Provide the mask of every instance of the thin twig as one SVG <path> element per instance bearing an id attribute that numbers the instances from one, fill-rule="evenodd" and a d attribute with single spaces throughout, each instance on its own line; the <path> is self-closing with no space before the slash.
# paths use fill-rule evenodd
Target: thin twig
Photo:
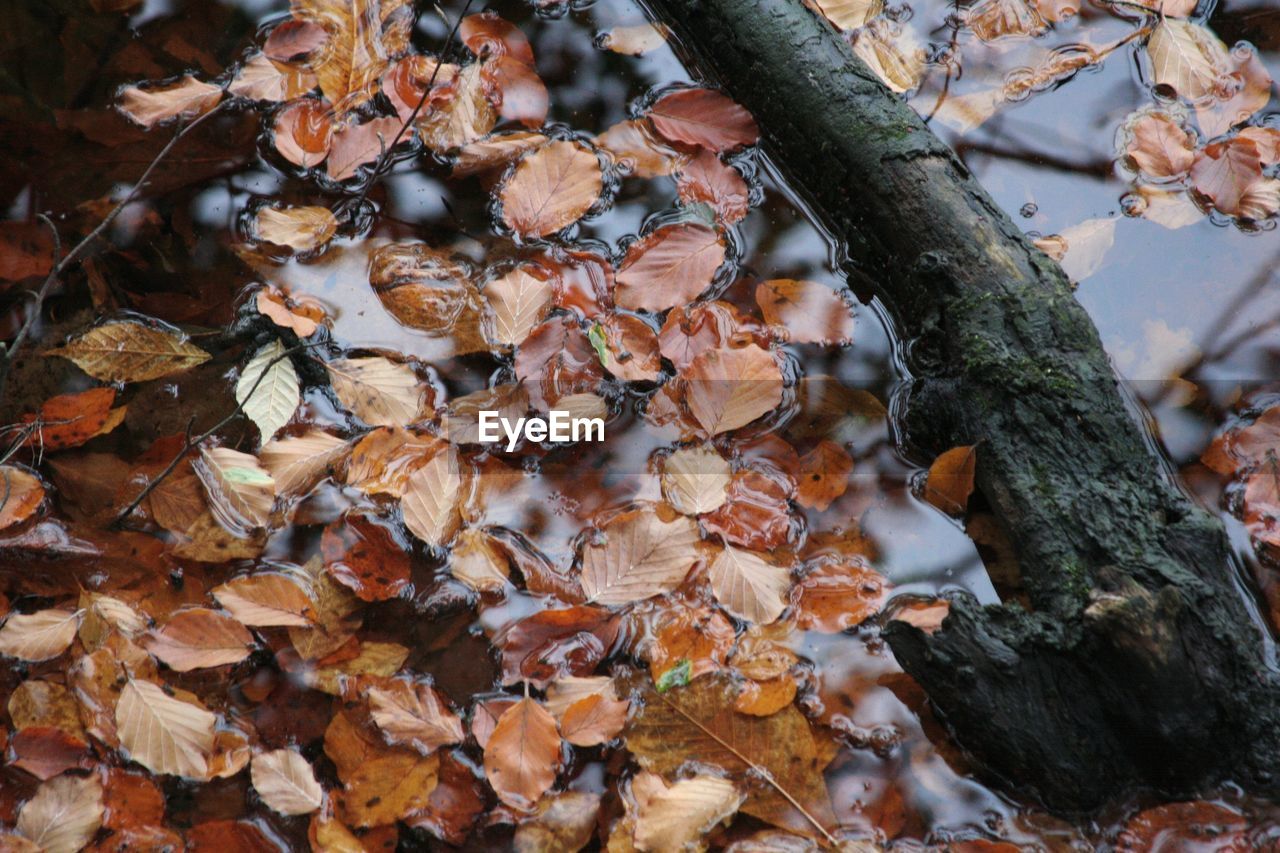
<path id="1" fill-rule="evenodd" d="M 124 522 L 159 485 L 165 479 L 172 473 L 192 449 L 198 446 L 232 421 L 235 417 L 243 412 L 244 406 L 253 396 L 259 386 L 268 374 L 270 368 L 292 355 L 323 343 L 318 341 L 300 344 L 285 351 L 270 361 L 263 369 L 245 396 L 228 415 L 206 431 L 192 439 L 191 432 L 194 425 L 194 418 L 189 423 L 185 434 L 183 447 L 157 476 L 151 479 L 133 500 L 123 510 L 119 512 L 109 525 L 110 529 L 119 529 Z"/>
<path id="2" fill-rule="evenodd" d="M 133 202 L 148 182 L 153 172 L 183 137 L 210 117 L 219 112 L 228 101 L 224 101 L 185 126 L 181 127 L 155 157 L 124 198 L 120 200 L 95 228 L 80 241 L 64 256 L 60 257 L 61 244 L 56 227 L 48 217 L 42 214 L 38 217 L 53 231 L 54 249 L 53 264 L 41 286 L 35 294 L 34 303 L 13 341 L 6 348 L 0 343 L 0 399 L 3 399 L 10 370 L 19 350 L 25 342 L 35 322 L 41 316 L 44 301 L 55 282 L 115 220 L 127 205 Z"/>
<path id="3" fill-rule="evenodd" d="M 358 210 L 362 206 L 370 191 L 385 172 L 392 158 L 392 152 L 404 136 L 406 131 L 411 127 L 430 96 L 445 57 L 452 46 L 457 33 L 474 0 L 467 0 L 449 32 L 437 58 L 435 66 L 419 100 L 408 117 L 402 124 L 389 145 L 385 145 L 368 178 L 363 184 L 358 195 L 343 202 L 339 207 L 339 213 L 352 209 Z"/>

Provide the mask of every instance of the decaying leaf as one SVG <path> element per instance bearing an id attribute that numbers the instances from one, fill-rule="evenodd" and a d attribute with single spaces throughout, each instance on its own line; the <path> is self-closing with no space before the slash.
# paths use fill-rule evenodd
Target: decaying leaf
<path id="1" fill-rule="evenodd" d="M 846 491 L 849 476 L 853 469 L 853 460 L 840 444 L 824 439 L 801 458 L 797 481 L 797 501 L 802 506 L 825 510 Z"/>
<path id="2" fill-rule="evenodd" d="M 611 698 L 603 691 L 588 695 L 570 705 L 559 717 L 560 731 L 566 741 L 576 746 L 589 747 L 602 744 L 616 737 L 626 723 L 630 707 L 630 702 Z"/>
<path id="3" fill-rule="evenodd" d="M 257 292 L 255 303 L 259 312 L 268 317 L 278 326 L 291 330 L 300 337 L 304 338 L 314 334 L 325 317 L 325 309 L 316 300 L 303 296 L 293 296 L 277 286 L 267 286 Z"/>
<path id="4" fill-rule="evenodd" d="M 132 120 L 146 128 L 176 117 L 195 117 L 215 107 L 223 95 L 222 89 L 217 86 L 199 81 L 188 74 L 174 84 L 144 88 L 133 86 L 124 87 L 120 95 L 120 110 Z"/>
<path id="5" fill-rule="evenodd" d="M 288 575 L 274 572 L 262 572 L 231 580 L 212 589 L 211 594 L 240 624 L 253 627 L 311 627 L 315 614 L 314 604 L 304 585 Z"/>
<path id="6" fill-rule="evenodd" d="M 864 26 L 883 11 L 883 0 L 812 0 L 813 6 L 836 27 L 843 30 L 853 30 Z"/>
<path id="7" fill-rule="evenodd" d="M 316 779 L 310 764 L 297 751 L 290 749 L 278 749 L 255 755 L 251 763 L 251 778 L 254 789 L 266 804 L 275 811 L 286 816 L 308 814 L 320 808 L 323 802 L 324 792 Z"/>
<path id="8" fill-rule="evenodd" d="M 1194 160 L 1194 144 L 1190 135 L 1169 115 L 1162 113 L 1145 113 L 1130 126 L 1132 138 L 1125 151 L 1130 156 L 1144 174 L 1159 179 L 1171 178 L 1187 173 Z"/>
<path id="9" fill-rule="evenodd" d="M 545 317 L 552 305 L 552 287 L 546 279 L 536 274 L 537 270 L 521 266 L 514 269 L 485 285 L 482 293 L 489 307 L 487 338 L 496 345 L 514 346 L 520 344 Z"/>
<path id="10" fill-rule="evenodd" d="M 504 711 L 484 748 L 484 769 L 490 784 L 502 802 L 517 809 L 530 810 L 554 782 L 560 762 L 561 739 L 554 717 L 534 699 L 524 698 Z"/>
<path id="11" fill-rule="evenodd" d="M 121 692 L 115 713 L 115 720 L 121 745 L 128 751 L 130 758 L 155 773 L 163 773 L 200 779 L 206 777 L 213 748 L 216 717 L 200 705 L 170 696 L 156 684 L 131 678 Z"/>
<path id="12" fill-rule="evenodd" d="M 520 823 L 512 840 L 514 853 L 576 853 L 589 846 L 595 833 L 601 805 L 600 794 L 569 790 L 540 799 L 532 818 Z"/>
<path id="13" fill-rule="evenodd" d="M 237 535 L 268 526 L 276 492 L 275 481 L 254 456 L 223 447 L 204 447 L 192 466 L 205 488 L 211 510 L 219 522 L 230 532 Z"/>
<path id="14" fill-rule="evenodd" d="M 1163 18 L 1153 31 L 1147 43 L 1147 53 L 1150 58 L 1154 82 L 1158 85 L 1170 87 L 1180 97 L 1194 102 L 1212 94 L 1228 70 L 1229 60 L 1227 49 L 1213 32 L 1201 24 L 1170 18 Z"/>
<path id="15" fill-rule="evenodd" d="M 445 700 L 429 685 L 397 679 L 389 679 L 366 689 L 365 694 L 373 721 L 390 744 L 410 746 L 426 756 L 440 747 L 461 742 L 465 736 L 460 719 L 449 708 Z"/>
<path id="16" fill-rule="evenodd" d="M 678 90 L 664 95 L 653 104 L 648 114 L 650 122 L 660 135 L 673 142 L 703 147 L 718 152 L 754 144 L 758 138 L 758 130 L 754 120 L 746 110 L 722 94 L 708 89 L 695 88 Z"/>
<path id="17" fill-rule="evenodd" d="M 0 531 L 13 527 L 31 518 L 44 500 L 45 490 L 39 479 L 27 471 L 14 465 L 0 465 Z"/>
<path id="18" fill-rule="evenodd" d="M 486 136 L 497 124 L 498 114 L 486 92 L 487 85 L 482 64 L 477 62 L 467 65 L 443 87 L 445 94 L 444 101 L 419 116 L 418 128 L 426 145 L 436 153 L 446 153 L 470 144 Z"/>
<path id="19" fill-rule="evenodd" d="M 698 422 L 710 436 L 736 429 L 775 409 L 782 400 L 783 378 L 779 366 L 771 353 L 752 344 L 741 348 L 707 350 L 693 360 L 685 374 L 688 384 L 686 395 L 689 408 Z"/>
<path id="20" fill-rule="evenodd" d="M 835 633 L 855 627 L 878 612 L 888 593 L 888 585 L 883 577 L 868 567 L 857 562 L 842 560 L 821 563 L 802 577 L 791 589 L 791 602 L 795 609 L 798 626 L 803 629 Z"/>
<path id="21" fill-rule="evenodd" d="M 371 357 L 333 360 L 325 364 L 334 392 L 343 405 L 368 424 L 378 426 L 404 426 L 418 420 L 424 401 L 424 394 L 416 373 L 408 366 L 375 356 Z"/>
<path id="22" fill-rule="evenodd" d="M 330 152 L 333 136 L 333 118 L 326 102 L 313 98 L 302 98 L 289 104 L 277 114 L 273 128 L 273 139 L 276 150 L 290 163 L 305 168 L 311 168 L 322 162 Z"/>
<path id="23" fill-rule="evenodd" d="M 702 762 L 722 767 L 733 779 L 746 780 L 746 798 L 741 811 L 777 826 L 834 843 L 829 830 L 836 825 L 823 775 L 825 752 L 806 718 L 793 705 L 765 718 L 743 714 L 733 709 L 738 689 L 726 674 L 710 674 L 666 693 L 648 692 L 625 734 L 627 746 L 644 769 L 670 778 L 693 755 Z"/>
<path id="24" fill-rule="evenodd" d="M 616 26 L 604 34 L 600 41 L 603 47 L 614 52 L 634 56 L 639 56 L 659 48 L 665 44 L 669 33 L 665 24 L 641 23 L 642 24 Z"/>
<path id="25" fill-rule="evenodd" d="M 38 427 L 27 439 L 24 444 L 46 450 L 54 450 L 79 446 L 99 435 L 108 427 L 116 394 L 114 388 L 93 388 L 83 392 L 55 396 L 45 401 L 37 414 L 23 415 L 22 422 L 34 424 Z"/>
<path id="26" fill-rule="evenodd" d="M 904 93 L 916 88 L 920 84 L 924 71 L 926 54 L 909 24 L 899 24 L 886 18 L 878 18 L 871 21 L 858 33 L 853 45 L 854 51 L 881 79 L 893 92 Z"/>
<path id="27" fill-rule="evenodd" d="M 216 611 L 204 608 L 194 608 L 176 612 L 163 627 L 154 632 L 145 644 L 149 651 L 172 669 L 184 672 L 194 669 L 218 666 L 239 662 L 248 656 L 254 643 L 252 635 L 237 621 Z"/>
<path id="28" fill-rule="evenodd" d="M 335 129 L 326 164 L 326 173 L 332 180 L 343 181 L 355 176 L 361 167 L 374 162 L 398 145 L 407 143 L 410 137 L 399 118 L 393 117 L 381 117 L 357 124 Z"/>
<path id="29" fill-rule="evenodd" d="M 290 248 L 299 252 L 312 252 L 328 243 L 337 231 L 338 222 L 333 213 L 326 207 L 311 206 L 280 208 L 268 206 L 260 209 L 255 219 L 255 228 L 258 239 Z"/>
<path id="30" fill-rule="evenodd" d="M 345 113 L 359 106 L 372 96 L 375 85 L 387 67 L 391 58 L 406 48 L 413 18 L 407 0 L 292 0 L 292 11 L 296 19 L 322 27 L 327 36 L 307 63 L 318 79 L 322 92 L 338 113 Z"/>
<path id="31" fill-rule="evenodd" d="M 766 322 L 786 329 L 786 341 L 794 343 L 817 343 L 840 346 L 846 345 L 851 341 L 855 324 L 852 309 L 832 288 L 815 282 L 786 279 L 776 279 L 763 282 L 756 287 L 755 296 Z"/>
<path id="32" fill-rule="evenodd" d="M 189 343 L 184 337 L 160 325 L 142 323 L 129 320 L 103 323 L 76 337 L 63 346 L 49 350 L 50 354 L 59 355 L 69 359 L 91 376 L 106 382 L 141 382 L 173 374 L 201 364 L 210 358 L 208 353 Z"/>
<path id="33" fill-rule="evenodd" d="M 97 776 L 79 777 L 64 775 L 42 783 L 32 798 L 19 809 L 16 827 L 18 834 L 30 840 L 44 853 L 75 853 L 87 846 L 101 826 L 104 812 L 103 787 Z M 1 840 L 0 847 L 7 847 Z"/>
<path id="34" fill-rule="evenodd" d="M 681 448 L 672 454 L 663 462 L 662 485 L 663 496 L 674 508 L 688 516 L 713 511 L 724 504 L 731 476 L 730 465 L 715 449 L 709 446 Z"/>
<path id="35" fill-rule="evenodd" d="M 788 567 L 771 564 L 759 554 L 727 545 L 712 561 L 708 569 L 708 576 L 716 598 L 724 608 L 737 617 L 758 624 L 767 624 L 775 621 L 786 607 L 786 594 L 791 585 Z"/>
<path id="36" fill-rule="evenodd" d="M 28 614 L 11 613 L 0 628 L 0 654 L 26 661 L 37 662 L 51 659 L 65 652 L 75 638 L 81 616 L 79 612 L 51 609 L 47 609 Z"/>
<path id="37" fill-rule="evenodd" d="M 268 441 L 259 453 L 259 462 L 275 481 L 277 491 L 280 495 L 298 497 L 306 494 L 327 476 L 340 473 L 344 461 L 352 450 L 347 441 L 320 430 L 313 430 L 297 437 Z"/>
<path id="38" fill-rule="evenodd" d="M 602 174 L 595 154 L 577 143 L 562 140 L 548 143 L 524 157 L 499 193 L 504 222 L 522 237 L 540 237 L 559 231 L 576 221 L 594 205 L 602 190 Z"/>
<path id="39" fill-rule="evenodd" d="M 682 582 L 698 558 L 696 547 L 698 536 L 696 525 L 684 516 L 666 523 L 652 511 L 636 510 L 619 515 L 600 531 L 604 542 L 588 542 L 583 549 L 582 587 L 588 601 L 609 605 L 638 601 L 671 591 Z"/>
<path id="40" fill-rule="evenodd" d="M 983 0 L 969 8 L 964 21 L 979 39 L 990 42 L 1005 36 L 1034 36 L 1044 31 L 1046 24 L 1036 8 L 1025 0 Z"/>
<path id="41" fill-rule="evenodd" d="M 690 160 L 690 155 L 674 148 L 657 138 L 646 121 L 641 120 L 626 120 L 614 125 L 596 137 L 595 144 L 608 153 L 621 168 L 638 178 L 651 178 L 674 173 Z"/>
<path id="42" fill-rule="evenodd" d="M 1262 219 L 1275 212 L 1280 205 L 1280 180 L 1263 177 L 1261 155 L 1254 140 L 1237 136 L 1225 141 L 1210 144 L 1198 153 L 1191 169 L 1191 179 L 1196 191 L 1209 198 L 1217 209 L 1229 215 L 1252 219 Z"/>
<path id="43" fill-rule="evenodd" d="M 365 514 L 351 514 L 327 526 L 321 538 L 321 550 L 328 576 L 354 592 L 361 600 L 370 602 L 386 600 L 396 597 L 408 586 L 410 579 L 410 559 L 403 543 L 388 524 L 374 516 Z"/>
<path id="44" fill-rule="evenodd" d="M 450 539 L 461 522 L 458 508 L 462 483 L 456 450 L 449 446 L 439 452 L 409 476 L 401 504 L 405 525 L 414 535 L 431 546 L 442 546 Z"/>
<path id="45" fill-rule="evenodd" d="M 702 775 L 681 779 L 670 786 L 656 773 L 642 772 L 632 779 L 630 792 L 634 806 L 634 837 L 636 850 L 669 853 L 702 847 L 701 837 L 716 825 L 732 817 L 744 801 L 744 795 L 732 781 L 711 775 Z M 629 812 L 632 807 L 632 802 L 627 802 Z"/>
<path id="46" fill-rule="evenodd" d="M 680 169 L 677 178 L 677 189 L 680 200 L 686 205 L 704 203 L 710 206 L 721 224 L 730 225 L 742 220 L 746 216 L 750 202 L 750 191 L 746 182 L 738 171 L 721 160 L 714 152 L 704 149 L 689 163 Z"/>
<path id="47" fill-rule="evenodd" d="M 506 587 L 509 575 L 509 562 L 500 543 L 492 535 L 481 529 L 467 528 L 458 532 L 450 549 L 449 571 L 452 576 L 476 591 L 497 590 Z"/>
<path id="48" fill-rule="evenodd" d="M 288 65 L 274 60 L 264 54 L 259 54 L 250 58 L 240 69 L 228 88 L 230 94 L 259 101 L 279 102 L 298 98 L 313 89 L 317 84 L 317 78 L 304 68 Z"/>
<path id="49" fill-rule="evenodd" d="M 938 456 L 929 469 L 924 492 L 925 500 L 949 515 L 963 515 L 974 486 L 977 453 L 975 446 L 963 446 L 949 450 Z"/>

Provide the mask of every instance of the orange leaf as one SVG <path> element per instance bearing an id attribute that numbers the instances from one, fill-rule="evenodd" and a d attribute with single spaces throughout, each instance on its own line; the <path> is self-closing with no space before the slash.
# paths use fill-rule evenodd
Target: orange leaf
<path id="1" fill-rule="evenodd" d="M 650 110 L 649 117 L 656 130 L 668 140 L 702 147 L 718 152 L 756 143 L 759 134 L 755 121 L 747 111 L 722 94 L 711 90 L 696 88 L 672 92 L 659 99 Z"/>
<path id="2" fill-rule="evenodd" d="M 248 656 L 254 644 L 253 636 L 237 621 L 231 617 L 206 608 L 194 608 L 177 612 L 164 626 L 144 641 L 145 648 L 175 671 L 185 672 L 193 669 L 219 666 L 239 662 Z"/>
<path id="3" fill-rule="evenodd" d="M 662 311 L 693 300 L 710 285 L 725 256 L 725 246 L 716 231 L 704 225 L 692 223 L 661 226 L 629 246 L 616 274 L 617 288 L 615 295 L 618 306 L 632 310 Z"/>
<path id="4" fill-rule="evenodd" d="M 776 279 L 761 283 L 756 287 L 755 296 L 766 322 L 772 325 L 785 327 L 787 334 L 786 341 L 792 343 L 816 343 L 834 345 L 847 345 L 852 338 L 855 322 L 851 306 L 834 289 L 816 282 L 785 279 Z"/>
<path id="5" fill-rule="evenodd" d="M 803 506 L 825 511 L 832 502 L 846 491 L 849 476 L 853 469 L 853 460 L 840 445 L 825 439 L 801 458 L 798 482 L 797 501 Z"/>
<path id="6" fill-rule="evenodd" d="M 924 491 L 925 500 L 932 505 L 950 515 L 963 515 L 974 488 L 976 465 L 975 446 L 961 446 L 947 451 L 936 458 L 929 470 Z"/>
<path id="7" fill-rule="evenodd" d="M 42 406 L 39 414 L 28 414 L 23 416 L 23 423 L 39 423 L 39 428 L 25 441 L 25 446 L 37 446 L 49 450 L 54 450 L 79 446 L 100 434 L 107 423 L 116 394 L 115 388 L 105 387 L 50 398 Z"/>
<path id="8" fill-rule="evenodd" d="M 879 611 L 888 591 L 888 584 L 878 573 L 862 566 L 837 562 L 827 562 L 818 566 L 793 586 L 791 593 L 791 603 L 796 609 L 798 627 L 804 630 L 816 630 L 826 633 L 836 633 L 855 627 Z"/>
<path id="9" fill-rule="evenodd" d="M 783 380 L 781 371 L 773 354 L 754 344 L 739 348 L 708 350 L 695 358 L 684 375 L 688 383 L 686 395 L 690 410 L 707 433 L 712 436 L 739 428 L 776 409 L 782 400 Z"/>
<path id="10" fill-rule="evenodd" d="M 0 465 L 0 532 L 29 519 L 36 511 L 44 499 L 45 491 L 39 479 L 24 469 L 13 465 Z"/>
<path id="11" fill-rule="evenodd" d="M 575 222 L 589 210 L 599 197 L 603 184 L 599 163 L 594 153 L 573 142 L 562 140 L 547 144 L 524 157 L 499 192 L 503 221 L 522 237 L 542 237 L 556 232 Z"/>
<path id="12" fill-rule="evenodd" d="M 332 114 L 328 107 L 327 102 L 313 98 L 305 98 L 290 103 L 276 115 L 273 127 L 273 141 L 278 152 L 291 163 L 306 168 L 315 167 L 327 157 L 333 144 L 333 129 Z"/>
<path id="13" fill-rule="evenodd" d="M 571 705 L 564 713 L 560 722 L 560 730 L 565 740 L 577 746 L 588 747 L 600 745 L 614 738 L 622 729 L 626 722 L 629 710 L 629 702 L 610 698 L 596 692 Z"/>
<path id="14" fill-rule="evenodd" d="M 536 701 L 525 697 L 502 714 L 484 749 L 484 768 L 489 781 L 502 802 L 519 810 L 530 810 L 554 782 L 560 762 L 561 739 L 554 717 Z"/>
<path id="15" fill-rule="evenodd" d="M 321 539 L 321 552 L 325 561 L 325 568 L 333 579 L 350 589 L 362 600 L 370 602 L 394 598 L 410 584 L 410 558 L 406 547 L 384 523 L 369 515 L 352 515 L 334 522 L 326 527 Z"/>
<path id="16" fill-rule="evenodd" d="M 715 212 L 717 218 L 723 226 L 733 224 L 745 218 L 749 205 L 749 190 L 745 181 L 736 169 L 722 162 L 714 152 L 703 149 L 688 165 L 681 168 L 677 176 L 677 188 L 679 197 L 686 205 L 701 202 L 708 204 Z"/>

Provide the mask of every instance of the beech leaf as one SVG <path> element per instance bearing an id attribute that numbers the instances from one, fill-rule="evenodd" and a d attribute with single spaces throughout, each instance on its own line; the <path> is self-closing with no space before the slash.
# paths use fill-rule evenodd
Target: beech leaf
<path id="1" fill-rule="evenodd" d="M 14 465 L 0 465 L 0 531 L 24 522 L 34 514 L 44 500 L 45 490 L 39 479 L 27 471 Z"/>
<path id="2" fill-rule="evenodd" d="M 153 772 L 201 779 L 207 777 L 210 757 L 213 750 L 216 717 L 204 708 L 170 696 L 154 683 L 130 678 L 121 692 L 115 713 L 116 724 L 121 745 L 129 752 L 129 757 Z"/>
<path id="3" fill-rule="evenodd" d="M 406 526 L 413 535 L 435 548 L 446 544 L 461 523 L 458 508 L 462 483 L 456 450 L 448 447 L 438 453 L 408 478 L 406 490 L 401 500 L 401 508 Z"/>
<path id="4" fill-rule="evenodd" d="M 129 86 L 122 90 L 120 97 L 120 110 L 133 121 L 147 128 L 178 116 L 195 117 L 215 107 L 222 97 L 222 89 L 217 86 L 199 81 L 188 74 L 176 83 L 143 89 L 137 86 Z"/>
<path id="5" fill-rule="evenodd" d="M 1125 150 L 1145 175 L 1160 179 L 1171 178 L 1187 173 L 1194 160 L 1194 145 L 1191 136 L 1171 117 L 1162 113 L 1146 113 L 1131 125 L 1132 139 Z"/>
<path id="6" fill-rule="evenodd" d="M 707 350 L 694 359 L 685 374 L 688 383 L 686 400 L 693 415 L 710 436 L 739 428 L 776 409 L 782 400 L 783 378 L 779 366 L 771 353 L 754 344 L 742 348 Z"/>
<path id="7" fill-rule="evenodd" d="M 315 777 L 313 769 L 303 756 L 293 749 L 278 749 L 253 756 L 250 767 L 253 787 L 265 804 L 278 813 L 288 816 L 308 814 L 319 809 L 323 802 L 324 792 Z"/>
<path id="8" fill-rule="evenodd" d="M 11 613 L 0 629 L 0 654 L 31 662 L 49 660 L 64 653 L 75 638 L 81 617 L 81 613 L 55 609 L 47 609 L 28 614 Z"/>
<path id="9" fill-rule="evenodd" d="M 518 267 L 485 285 L 482 292 L 489 306 L 487 336 L 491 343 L 507 346 L 519 345 L 545 317 L 552 307 L 552 288 L 548 281 L 530 272 L 524 267 Z"/>
<path id="10" fill-rule="evenodd" d="M 277 493 L 287 496 L 302 496 L 341 467 L 352 449 L 346 440 L 319 430 L 313 430 L 300 436 L 269 441 L 262 448 L 259 455 L 260 464 L 275 480 Z"/>
<path id="11" fill-rule="evenodd" d="M 344 114 L 359 106 L 372 97 L 374 87 L 389 65 L 390 58 L 406 49 L 413 17 L 408 0 L 292 0 L 291 7 L 295 19 L 322 27 L 328 36 L 310 57 L 308 64 L 318 79 L 325 96 L 339 114 Z"/>
<path id="12" fill-rule="evenodd" d="M 229 612 L 240 624 L 255 627 L 311 627 L 315 614 L 314 602 L 302 584 L 285 574 L 270 572 L 264 572 L 234 579 L 215 587 L 210 591 L 219 604 Z"/>
<path id="13" fill-rule="evenodd" d="M 254 644 L 253 637 L 242 624 L 231 617 L 206 608 L 193 608 L 176 612 L 162 628 L 154 632 L 145 643 L 146 649 L 172 669 L 181 672 L 236 663 L 246 658 L 250 653 Z"/>
<path id="14" fill-rule="evenodd" d="M 505 588 L 509 575 L 509 563 L 498 540 L 484 530 L 468 528 L 458 532 L 450 549 L 449 569 L 452 576 L 474 590 L 481 591 Z"/>
<path id="15" fill-rule="evenodd" d="M 839 346 L 851 343 L 855 323 L 852 309 L 834 289 L 816 282 L 785 279 L 776 279 L 763 282 L 756 287 L 755 297 L 766 323 L 784 327 L 787 331 L 786 341 L 792 343 L 816 343 Z"/>
<path id="16" fill-rule="evenodd" d="M 262 468 L 256 457 L 224 447 L 205 448 L 191 465 L 205 487 L 211 510 L 219 522 L 229 531 L 239 536 L 268 525 L 275 496 L 275 483 L 269 472 Z"/>
<path id="17" fill-rule="evenodd" d="M 681 448 L 673 453 L 664 461 L 661 480 L 663 496 L 676 509 L 687 516 L 714 511 L 725 503 L 731 476 L 730 464 L 711 446 Z"/>
<path id="18" fill-rule="evenodd" d="M 326 363 L 332 387 L 340 402 L 364 422 L 376 426 L 406 426 L 419 418 L 424 401 L 424 395 L 416 373 L 406 365 L 395 363 L 381 356 L 349 359 L 338 359 Z"/>
<path id="19" fill-rule="evenodd" d="M 411 747 L 426 755 L 441 747 L 462 742 L 465 736 L 461 720 L 449 708 L 445 700 L 427 684 L 409 682 L 399 679 L 391 679 L 380 685 L 370 687 L 365 693 L 372 719 L 389 743 Z"/>
<path id="20" fill-rule="evenodd" d="M 525 237 L 542 237 L 559 231 L 581 218 L 598 200 L 603 186 L 601 169 L 594 153 L 574 142 L 562 140 L 548 143 L 524 157 L 499 192 L 503 221 L 519 235 Z"/>
<path id="21" fill-rule="evenodd" d="M 710 564 L 707 574 L 715 596 L 723 607 L 738 618 L 758 624 L 767 624 L 775 621 L 786 607 L 786 595 L 790 585 L 790 573 L 786 567 L 772 564 L 756 553 L 726 545 Z"/>
<path id="22" fill-rule="evenodd" d="M 583 549 L 582 587 L 588 601 L 608 605 L 623 604 L 648 598 L 674 590 L 684 579 L 698 558 L 696 547 L 698 536 L 696 525 L 686 517 L 665 523 L 651 510 L 634 510 L 615 517 L 602 529 L 603 542 L 588 542 Z"/>
<path id="23" fill-rule="evenodd" d="M 661 311 L 692 301 L 708 287 L 725 257 L 725 247 L 719 235 L 712 229 L 702 224 L 685 223 L 659 227 L 629 247 L 618 269 L 615 298 L 619 306 L 631 310 Z"/>
<path id="24" fill-rule="evenodd" d="M 1212 31 L 1200 24 L 1172 18 L 1162 18 L 1147 42 L 1147 52 L 1151 61 L 1154 83 L 1172 88 L 1180 97 L 1194 102 L 1213 94 L 1229 66 L 1229 56 L 1225 46 Z"/>
<path id="25" fill-rule="evenodd" d="M 879 15 L 883 9 L 883 0 L 812 0 L 820 13 L 836 27 L 843 30 L 851 30 L 860 28 Z"/>
<path id="26" fill-rule="evenodd" d="M 259 239 L 282 246 L 286 246 L 298 252 L 311 252 L 328 243 L 337 231 L 338 222 L 333 213 L 326 207 L 312 206 L 281 208 L 268 206 L 260 209 L 255 219 L 255 230 Z"/>
<path id="27" fill-rule="evenodd" d="M 243 370 L 235 388 L 236 398 L 246 415 L 257 425 L 262 443 L 266 443 L 290 420 L 301 401 L 298 376 L 289 358 L 284 357 L 285 349 L 279 340 L 275 339 L 269 344 L 260 348 Z"/>
<path id="28" fill-rule="evenodd" d="M 503 712 L 484 748 L 484 769 L 490 784 L 502 802 L 514 808 L 527 811 L 532 808 L 555 781 L 560 760 L 561 739 L 554 717 L 534 699 L 524 698 Z"/>
<path id="29" fill-rule="evenodd" d="M 33 797 L 24 804 L 18 813 L 16 828 L 18 834 L 32 841 L 45 853 L 76 853 L 87 846 L 101 826 L 104 813 L 103 787 L 97 775 L 82 777 L 63 775 L 40 784 Z"/>
<path id="30" fill-rule="evenodd" d="M 707 89 L 695 88 L 675 91 L 663 96 L 654 103 L 648 115 L 655 129 L 665 138 L 673 142 L 704 147 L 717 153 L 756 143 L 759 134 L 755 121 L 748 112 L 723 94 Z"/>
<path id="31" fill-rule="evenodd" d="M 610 698 L 602 693 L 594 693 L 579 700 L 568 707 L 560 717 L 560 731 L 566 741 L 576 746 L 587 747 L 600 745 L 614 738 L 622 729 L 626 722 L 630 706 L 627 701 Z"/>
<path id="32" fill-rule="evenodd" d="M 657 774 L 645 772 L 632 778 L 631 794 L 635 802 L 635 847 L 642 851 L 680 851 L 699 843 L 703 835 L 735 814 L 745 798 L 732 781 L 709 775 L 701 775 L 679 780 L 670 786 Z"/>
<path id="33" fill-rule="evenodd" d="M 64 346 L 52 349 L 49 353 L 70 359 L 89 375 L 106 382 L 141 382 L 170 375 L 201 364 L 210 358 L 208 353 L 191 344 L 183 337 L 164 328 L 132 321 L 111 321 L 97 326 L 73 339 Z"/>
<path id="34" fill-rule="evenodd" d="M 228 89 L 230 94 L 259 101 L 277 102 L 295 99 L 307 93 L 317 85 L 317 77 L 304 69 L 275 61 L 264 54 L 259 54 L 250 58 L 240 69 Z"/>
<path id="35" fill-rule="evenodd" d="M 976 465 L 976 449 L 973 445 L 953 448 L 938 456 L 929 468 L 924 493 L 925 500 L 948 515 L 963 515 L 974 488 Z"/>

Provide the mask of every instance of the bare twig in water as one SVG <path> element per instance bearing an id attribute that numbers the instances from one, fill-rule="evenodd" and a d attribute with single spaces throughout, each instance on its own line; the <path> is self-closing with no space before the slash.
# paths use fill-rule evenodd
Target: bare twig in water
<path id="1" fill-rule="evenodd" d="M 12 342 L 6 346 L 0 342 L 0 399 L 3 399 L 9 374 L 18 352 L 27 339 L 34 324 L 41 315 L 44 301 L 56 281 L 115 220 L 127 205 L 133 202 L 148 182 L 153 172 L 183 137 L 210 117 L 218 113 L 228 101 L 223 101 L 215 107 L 179 129 L 165 146 L 159 152 L 127 194 L 116 204 L 100 223 L 64 256 L 58 257 L 61 253 L 61 243 L 55 224 L 46 216 L 42 214 L 38 218 L 47 225 L 53 233 L 54 249 L 53 263 L 47 276 L 34 296 L 30 311 Z"/>
<path id="2" fill-rule="evenodd" d="M 200 435 L 192 437 L 191 432 L 194 427 L 194 418 L 188 423 L 183 446 L 160 473 L 151 479 L 147 484 L 124 509 L 119 512 L 109 525 L 110 529 L 119 529 L 127 519 L 141 504 L 178 466 L 191 451 L 231 422 L 235 417 L 243 412 L 243 407 L 252 397 L 273 366 L 286 358 L 322 343 L 317 341 L 298 345 L 286 350 L 265 365 L 243 400 L 226 416 Z"/>

